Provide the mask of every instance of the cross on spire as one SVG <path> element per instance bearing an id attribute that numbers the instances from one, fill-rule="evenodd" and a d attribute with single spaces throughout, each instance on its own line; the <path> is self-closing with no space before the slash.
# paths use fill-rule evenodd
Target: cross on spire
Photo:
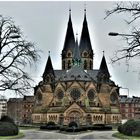
<path id="1" fill-rule="evenodd" d="M 84 4 L 84 12 L 86 15 L 86 1 Z"/>
<path id="2" fill-rule="evenodd" d="M 103 57 L 105 52 L 103 49 Z"/>

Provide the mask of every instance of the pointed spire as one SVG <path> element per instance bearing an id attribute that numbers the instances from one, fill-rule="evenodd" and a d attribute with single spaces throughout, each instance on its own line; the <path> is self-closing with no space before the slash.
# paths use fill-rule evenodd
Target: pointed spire
<path id="1" fill-rule="evenodd" d="M 104 54 L 104 50 L 103 53 L 103 55 L 100 67 L 99 71 L 105 72 L 109 75 L 110 75 L 108 69 L 106 61 Z"/>
<path id="2" fill-rule="evenodd" d="M 103 55 L 101 63 L 98 74 L 97 78 L 98 76 L 98 81 L 102 82 L 106 82 L 109 81 L 110 75 L 107 65 L 106 60 L 104 55 L 104 51 L 103 50 Z"/>
<path id="3" fill-rule="evenodd" d="M 80 55 L 78 43 L 78 33 L 76 33 L 76 41 L 74 50 L 74 54 L 73 58 L 76 60 L 80 60 Z"/>
<path id="4" fill-rule="evenodd" d="M 50 54 L 50 50 L 49 52 L 48 59 L 46 65 L 43 75 L 43 80 L 48 74 L 52 74 L 54 77 L 54 72 L 51 59 Z"/>
<path id="5" fill-rule="evenodd" d="M 79 52 L 78 39 L 78 33 L 76 33 L 76 41 L 74 51 L 73 59 L 72 62 L 73 60 L 73 65 L 78 65 L 79 67 L 81 63 L 80 50 Z"/>
<path id="6" fill-rule="evenodd" d="M 84 8 L 84 18 L 82 31 L 81 35 L 80 44 L 79 48 L 81 53 L 85 50 L 89 52 L 92 52 L 92 56 L 93 55 L 93 51 L 92 48 L 90 38 L 88 27 L 86 16 L 86 8 Z"/>
<path id="7" fill-rule="evenodd" d="M 64 51 L 71 50 L 73 53 L 73 45 L 75 45 L 75 41 L 73 29 L 71 18 L 71 7 L 69 10 L 69 19 L 66 33 L 64 45 L 62 54 Z"/>

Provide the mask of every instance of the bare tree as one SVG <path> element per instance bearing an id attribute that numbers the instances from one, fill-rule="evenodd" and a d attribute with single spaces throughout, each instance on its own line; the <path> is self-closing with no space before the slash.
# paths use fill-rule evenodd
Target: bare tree
<path id="1" fill-rule="evenodd" d="M 134 26 L 131 30 L 130 34 L 129 35 L 125 34 L 122 35 L 123 38 L 126 42 L 126 47 L 124 47 L 121 49 L 116 51 L 115 55 L 112 59 L 112 61 L 113 63 L 122 59 L 124 59 L 128 60 L 134 57 L 139 56 L 140 56 L 140 28 L 135 25 Z M 124 21 L 126 21 L 128 25 L 132 26 L 132 23 L 137 22 L 137 26 L 139 24 L 140 16 L 140 3 L 138 2 L 120 2 L 116 4 L 115 8 L 114 8 L 111 10 L 106 11 L 106 15 L 105 19 L 111 15 L 114 14 L 119 14 L 121 13 L 126 15 L 126 19 L 127 18 L 127 14 L 129 14 L 130 18 L 126 20 Z"/>
<path id="2" fill-rule="evenodd" d="M 39 55 L 38 56 L 38 51 L 35 49 L 34 44 L 25 40 L 23 35 L 19 27 L 16 26 L 11 18 L 3 17 L 4 16 L 0 15 L 0 91 L 12 90 L 19 94 L 23 94 L 28 93 L 28 90 L 32 87 L 30 82 L 34 80 L 27 74 L 25 67 L 29 65 L 31 66 L 35 63 L 34 62 L 38 61 Z"/>

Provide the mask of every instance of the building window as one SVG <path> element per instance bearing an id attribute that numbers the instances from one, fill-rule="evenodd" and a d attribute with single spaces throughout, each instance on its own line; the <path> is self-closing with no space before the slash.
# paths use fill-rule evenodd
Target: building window
<path id="1" fill-rule="evenodd" d="M 117 92 L 113 92 L 110 96 L 110 99 L 112 103 L 116 103 L 117 98 L 116 93 Z"/>
<path id="2" fill-rule="evenodd" d="M 60 91 L 57 91 L 57 97 L 60 101 L 64 96 L 64 94 L 62 90 L 58 90 Z"/>
<path id="3" fill-rule="evenodd" d="M 63 61 L 63 69 L 65 69 L 65 61 Z"/>
<path id="4" fill-rule="evenodd" d="M 40 120 L 40 116 L 39 115 L 35 115 L 35 120 Z"/>
<path id="5" fill-rule="evenodd" d="M 81 92 L 77 89 L 75 88 L 71 90 L 70 94 L 74 101 L 75 100 L 76 100 L 80 98 L 81 94 Z"/>
<path id="6" fill-rule="evenodd" d="M 87 69 L 87 62 L 88 61 L 84 60 L 84 69 Z"/>
<path id="7" fill-rule="evenodd" d="M 89 99 L 89 100 L 93 100 L 94 98 L 95 93 L 93 89 L 90 89 L 87 94 L 87 95 Z"/>
<path id="8" fill-rule="evenodd" d="M 68 60 L 68 69 L 72 68 L 71 67 L 71 62 L 72 61 Z"/>
<path id="9" fill-rule="evenodd" d="M 90 69 L 92 69 L 92 61 L 90 61 Z"/>

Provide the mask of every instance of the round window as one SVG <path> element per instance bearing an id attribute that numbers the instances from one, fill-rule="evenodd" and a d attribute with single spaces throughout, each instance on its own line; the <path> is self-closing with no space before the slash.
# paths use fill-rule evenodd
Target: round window
<path id="1" fill-rule="evenodd" d="M 63 90 L 62 92 L 61 90 L 57 92 L 57 97 L 58 99 L 62 99 L 64 96 Z"/>
<path id="2" fill-rule="evenodd" d="M 84 57 L 87 57 L 88 53 L 86 52 L 84 52 Z"/>
<path id="3" fill-rule="evenodd" d="M 70 93 L 70 94 L 74 101 L 75 100 L 76 100 L 80 98 L 81 94 L 81 92 L 77 89 L 76 88 L 72 89 L 72 91 Z"/>
<path id="4" fill-rule="evenodd" d="M 94 98 L 94 94 L 95 94 L 94 90 L 90 89 L 92 90 L 89 90 L 87 95 L 89 99 L 89 100 L 93 100 Z"/>

